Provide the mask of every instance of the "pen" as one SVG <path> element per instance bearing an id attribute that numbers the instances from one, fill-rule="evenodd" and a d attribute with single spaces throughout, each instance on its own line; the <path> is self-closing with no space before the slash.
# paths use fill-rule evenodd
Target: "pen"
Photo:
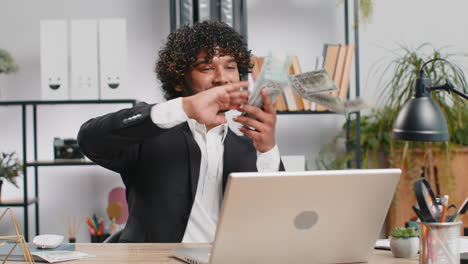
<path id="1" fill-rule="evenodd" d="M 89 230 L 90 235 L 95 235 L 95 231 L 90 227 L 88 227 L 88 232 Z"/>
<path id="2" fill-rule="evenodd" d="M 468 209 L 468 198 L 466 198 L 464 202 L 454 216 L 454 222 L 458 221 L 466 212 Z"/>
<path id="3" fill-rule="evenodd" d="M 103 235 L 104 233 L 104 226 L 103 221 L 101 218 L 99 221 L 99 228 L 98 235 Z"/>
<path id="4" fill-rule="evenodd" d="M 440 222 L 445 222 L 446 218 L 447 207 L 448 205 L 449 195 L 443 195 L 445 196 L 441 198 L 442 202 L 442 210 L 440 218 Z"/>
<path id="5" fill-rule="evenodd" d="M 93 222 L 96 229 L 97 231 L 99 227 L 99 224 L 96 214 L 93 214 Z"/>
<path id="6" fill-rule="evenodd" d="M 89 227 L 90 228 L 94 230 L 96 233 L 97 229 L 97 228 L 94 224 L 90 217 L 87 217 L 87 223 Z"/>

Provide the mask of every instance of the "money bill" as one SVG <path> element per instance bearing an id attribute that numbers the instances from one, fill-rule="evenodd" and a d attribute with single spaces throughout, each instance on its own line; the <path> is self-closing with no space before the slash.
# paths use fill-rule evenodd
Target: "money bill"
<path id="1" fill-rule="evenodd" d="M 271 54 L 266 57 L 260 73 L 258 78 L 254 85 L 254 87 L 250 97 L 249 96 L 248 104 L 261 108 L 263 107 L 263 101 L 261 93 L 261 89 L 265 88 L 272 102 L 274 102 L 288 84 L 288 75 L 290 63 L 290 56 L 284 55 Z"/>
<path id="2" fill-rule="evenodd" d="M 305 98 L 311 96 L 315 94 L 327 92 L 337 91 L 338 89 L 328 72 L 324 68 L 316 71 L 312 71 L 300 74 L 289 76 L 290 82 L 293 88 L 301 97 Z"/>
<path id="3" fill-rule="evenodd" d="M 324 106 L 332 111 L 342 114 L 346 115 L 349 113 L 358 111 L 366 109 L 371 107 L 361 98 L 344 101 L 338 96 L 334 96 L 329 94 L 321 94 L 317 94 L 309 96 L 304 98 Z"/>

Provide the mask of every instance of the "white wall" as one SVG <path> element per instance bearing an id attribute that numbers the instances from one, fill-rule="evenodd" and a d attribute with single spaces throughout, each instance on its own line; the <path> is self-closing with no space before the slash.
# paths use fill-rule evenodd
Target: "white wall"
<path id="1" fill-rule="evenodd" d="M 7 87 L 6 92 L 8 100 L 40 100 L 40 64 L 39 41 L 39 19 L 92 19 L 122 17 L 127 19 L 128 55 L 128 68 L 129 82 L 137 99 L 152 102 L 159 102 L 163 99 L 154 72 L 154 66 L 162 41 L 169 32 L 169 10 L 168 1 L 138 0 L 77 0 L 0 0 L 0 47 L 11 52 L 21 69 L 18 73 L 6 76 Z M 67 167 L 39 167 L 40 229 L 41 233 L 55 233 L 67 235 L 60 219 L 64 216 L 87 216 L 95 213 L 104 217 L 108 193 L 112 188 L 123 185 L 117 174 L 97 166 Z M 40 106 L 38 112 L 38 155 L 41 160 L 53 160 L 53 136 L 68 137 L 76 137 L 80 125 L 90 118 L 129 106 L 122 105 L 70 105 Z M 0 107 L 0 151 L 18 150 L 21 154 L 21 112 L 20 107 Z M 9 184 L 4 184 L 2 197 L 21 197 L 22 191 Z M 82 228 L 77 238 L 79 242 L 89 241 L 86 228 Z M 30 206 L 30 234 L 34 234 L 34 207 Z M 30 167 L 28 180 L 30 194 L 33 194 L 33 171 Z M 15 215 L 22 224 L 23 211 L 15 208 Z M 0 223 L 1 235 L 11 228 L 4 223 Z M 33 153 L 30 146 L 28 156 L 32 159 Z M 31 114 L 29 110 L 28 117 L 31 131 Z M 32 133 L 29 133 L 29 144 L 32 140 Z"/>
<path id="2" fill-rule="evenodd" d="M 154 65 L 161 42 L 169 32 L 168 0 L 0 0 L 1 13 L 0 20 L 0 47 L 9 50 L 21 67 L 20 73 L 7 76 L 9 99 L 39 99 L 40 81 L 39 56 L 39 19 L 73 19 L 123 17 L 127 18 L 128 34 L 128 59 L 129 79 L 137 99 L 158 103 L 162 98 L 153 71 Z M 415 46 L 428 41 L 436 46 L 452 45 L 456 51 L 467 52 L 468 36 L 464 33 L 468 23 L 464 13 L 468 8 L 468 2 L 464 0 L 439 1 L 435 0 L 391 1 L 375 0 L 375 13 L 369 24 L 361 26 L 361 95 L 371 103 L 375 103 L 377 76 L 370 73 L 374 63 L 389 55 L 388 49 L 397 48 L 396 42 Z M 343 6 L 337 6 L 336 1 L 324 0 L 297 0 L 291 1 L 269 0 L 248 0 L 249 44 L 255 55 L 264 56 L 269 49 L 284 50 L 299 57 L 304 70 L 313 69 L 315 57 L 322 52 L 323 43 L 343 42 Z M 65 234 L 60 217 L 70 215 L 89 215 L 95 212 L 103 216 L 106 205 L 106 196 L 111 188 L 122 185 L 118 175 L 97 166 L 40 168 L 39 186 L 40 190 L 41 233 L 54 233 Z M 280 115 L 278 119 L 277 138 L 281 153 L 285 155 L 305 155 L 309 163 L 309 169 L 314 167 L 314 159 L 321 146 L 333 138 L 345 120 L 344 116 L 330 115 Z M 125 105 L 68 105 L 64 106 L 42 106 L 39 111 L 39 155 L 43 160 L 52 158 L 52 140 L 54 136 L 75 137 L 80 124 L 91 117 L 119 109 Z M 20 110 L 16 107 L 0 107 L 0 150 L 21 150 L 21 137 Z M 8 184 L 3 193 L 5 197 L 20 196 L 22 192 Z M 78 236 L 78 242 L 90 241 L 83 227 Z M 17 209 L 16 214 L 21 221 L 22 211 Z M 0 230 L 8 230 L 5 224 L 0 223 Z"/>
<path id="3" fill-rule="evenodd" d="M 375 0 L 375 11 L 370 23 L 361 26 L 361 77 L 362 93 L 364 97 L 375 103 L 375 98 L 379 95 L 378 76 L 372 73 L 382 66 L 386 66 L 392 58 L 391 51 L 398 50 L 400 44 L 415 48 L 424 43 L 428 43 L 437 48 L 447 47 L 446 51 L 452 53 L 465 54 L 457 57 L 457 61 L 466 73 L 468 46 L 468 37 L 465 32 L 468 25 L 466 13 L 468 2 L 463 0 L 440 1 L 436 0 L 419 0 L 415 1 L 395 0 L 390 1 L 380 0 Z"/>

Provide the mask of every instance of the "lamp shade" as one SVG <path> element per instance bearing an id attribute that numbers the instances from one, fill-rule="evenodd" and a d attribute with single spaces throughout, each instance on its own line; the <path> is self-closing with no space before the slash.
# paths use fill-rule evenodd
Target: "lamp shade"
<path id="1" fill-rule="evenodd" d="M 448 141 L 449 135 L 445 117 L 436 103 L 432 99 L 430 96 L 423 96 L 411 99 L 401 110 L 396 119 L 393 126 L 393 138 L 398 140 L 413 141 Z"/>

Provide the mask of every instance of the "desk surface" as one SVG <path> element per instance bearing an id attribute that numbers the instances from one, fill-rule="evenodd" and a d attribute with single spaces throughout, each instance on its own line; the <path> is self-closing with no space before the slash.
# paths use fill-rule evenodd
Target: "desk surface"
<path id="1" fill-rule="evenodd" d="M 167 263 L 185 263 L 174 258 L 170 257 L 171 250 L 175 248 L 190 247 L 205 247 L 209 244 L 152 244 L 148 243 L 144 244 L 81 244 L 79 243 L 75 245 L 77 251 L 95 255 L 97 256 L 76 261 L 66 262 L 62 262 L 65 263 L 82 264 L 95 263 L 99 264 L 106 263 L 112 264 L 125 263 L 140 263 L 144 264 Z M 401 259 L 393 258 L 390 251 L 379 250 L 375 250 L 374 255 L 370 258 L 368 263 L 373 264 L 405 264 L 418 263 L 418 259 Z"/>

